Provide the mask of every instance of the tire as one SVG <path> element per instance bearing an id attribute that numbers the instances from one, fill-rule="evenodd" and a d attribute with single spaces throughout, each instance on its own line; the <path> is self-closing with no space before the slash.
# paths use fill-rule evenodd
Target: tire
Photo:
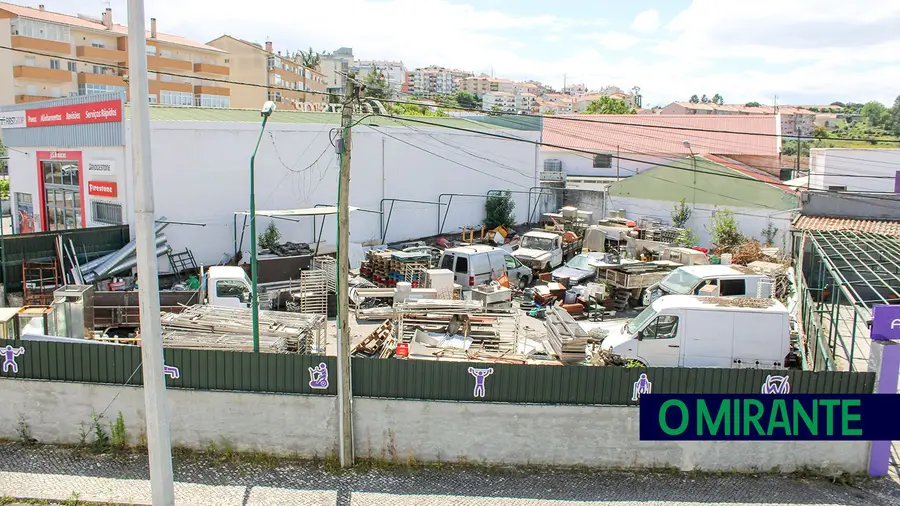
<path id="1" fill-rule="evenodd" d="M 521 278 L 520 276 L 518 283 L 518 287 L 520 290 L 524 290 L 530 283 L 530 281 L 527 276 L 522 276 Z"/>

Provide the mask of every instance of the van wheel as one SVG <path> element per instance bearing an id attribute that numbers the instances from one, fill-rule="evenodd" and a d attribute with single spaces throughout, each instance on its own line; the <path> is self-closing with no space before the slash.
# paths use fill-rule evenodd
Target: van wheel
<path id="1" fill-rule="evenodd" d="M 530 281 L 527 276 L 522 276 L 524 277 L 520 277 L 518 284 L 519 290 L 523 290 L 527 287 L 530 282 Z"/>

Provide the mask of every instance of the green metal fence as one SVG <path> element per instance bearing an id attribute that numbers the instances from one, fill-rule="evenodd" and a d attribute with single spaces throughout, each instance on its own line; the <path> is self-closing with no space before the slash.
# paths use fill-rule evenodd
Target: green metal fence
<path id="1" fill-rule="evenodd" d="M 129 242 L 129 228 L 126 224 L 121 226 L 96 227 L 66 231 L 11 235 L 3 236 L 0 245 L 3 251 L 2 257 L 3 279 L 7 291 L 21 290 L 23 260 L 47 260 L 57 258 L 56 237 L 60 234 L 65 244 L 72 240 L 81 263 L 122 248 Z"/>
<path id="2" fill-rule="evenodd" d="M 615 367 L 553 366 L 419 361 L 410 360 L 353 358 L 352 363 L 352 383 L 354 396 L 406 399 L 588 405 L 636 405 L 635 385 L 644 374 L 654 393 L 719 393 L 760 394 L 769 376 L 787 376 L 791 394 L 863 394 L 873 392 L 875 373 L 824 371 L 769 371 L 749 369 L 669 368 L 632 369 Z M 336 394 L 337 370 L 335 357 L 196 350 L 167 348 L 164 352 L 166 366 L 172 367 L 166 385 L 175 388 L 302 394 Z M 0 372 L 0 377 L 137 385 L 141 384 L 140 349 L 132 346 L 24 341 L 0 341 L 0 360 L 7 346 L 25 351 L 14 358 L 17 368 Z M 315 369 L 323 362 L 327 371 L 327 387 L 313 388 Z"/>

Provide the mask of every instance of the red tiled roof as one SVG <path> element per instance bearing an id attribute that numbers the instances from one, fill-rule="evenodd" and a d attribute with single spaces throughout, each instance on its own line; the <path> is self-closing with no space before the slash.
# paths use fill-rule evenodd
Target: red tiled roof
<path id="1" fill-rule="evenodd" d="M 732 159 L 722 156 L 708 154 L 703 156 L 708 160 L 736 171 L 760 181 L 764 182 L 789 193 L 796 194 L 798 193 L 796 189 L 790 186 L 785 185 L 781 180 L 767 173 Z"/>
<path id="2" fill-rule="evenodd" d="M 893 236 L 900 238 L 900 221 L 882 220 L 873 220 L 833 217 L 826 217 L 798 215 L 793 221 L 792 226 L 793 230 L 826 231 L 849 231 L 870 233 Z"/>
<path id="3" fill-rule="evenodd" d="M 543 118 L 543 142 L 582 150 L 629 153 L 688 156 L 692 153 L 683 143 L 688 140 L 694 153 L 700 155 L 711 154 L 773 156 L 778 156 L 776 121 L 774 116 L 766 115 L 563 115 Z M 677 128 L 661 128 L 657 127 L 679 127 L 702 130 L 684 130 Z M 556 151 L 560 149 L 544 146 L 543 150 Z M 565 118 L 577 118 L 586 121 L 572 121 Z M 761 133 L 770 135 L 747 135 Z"/>

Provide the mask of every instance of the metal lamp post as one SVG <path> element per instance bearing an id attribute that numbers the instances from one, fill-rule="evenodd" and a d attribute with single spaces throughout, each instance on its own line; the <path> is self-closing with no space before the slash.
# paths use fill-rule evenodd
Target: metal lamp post
<path id="1" fill-rule="evenodd" d="M 276 107 L 275 103 L 271 101 L 267 101 L 261 110 L 262 120 L 261 128 L 257 142 L 250 160 L 250 235 L 251 263 L 251 286 L 252 290 L 251 301 L 252 318 L 253 348 L 254 353 L 259 353 L 259 317 L 257 281 L 258 277 L 257 254 L 256 216 L 255 195 L 255 159 L 265 128 L 268 118 L 274 111 Z"/>

